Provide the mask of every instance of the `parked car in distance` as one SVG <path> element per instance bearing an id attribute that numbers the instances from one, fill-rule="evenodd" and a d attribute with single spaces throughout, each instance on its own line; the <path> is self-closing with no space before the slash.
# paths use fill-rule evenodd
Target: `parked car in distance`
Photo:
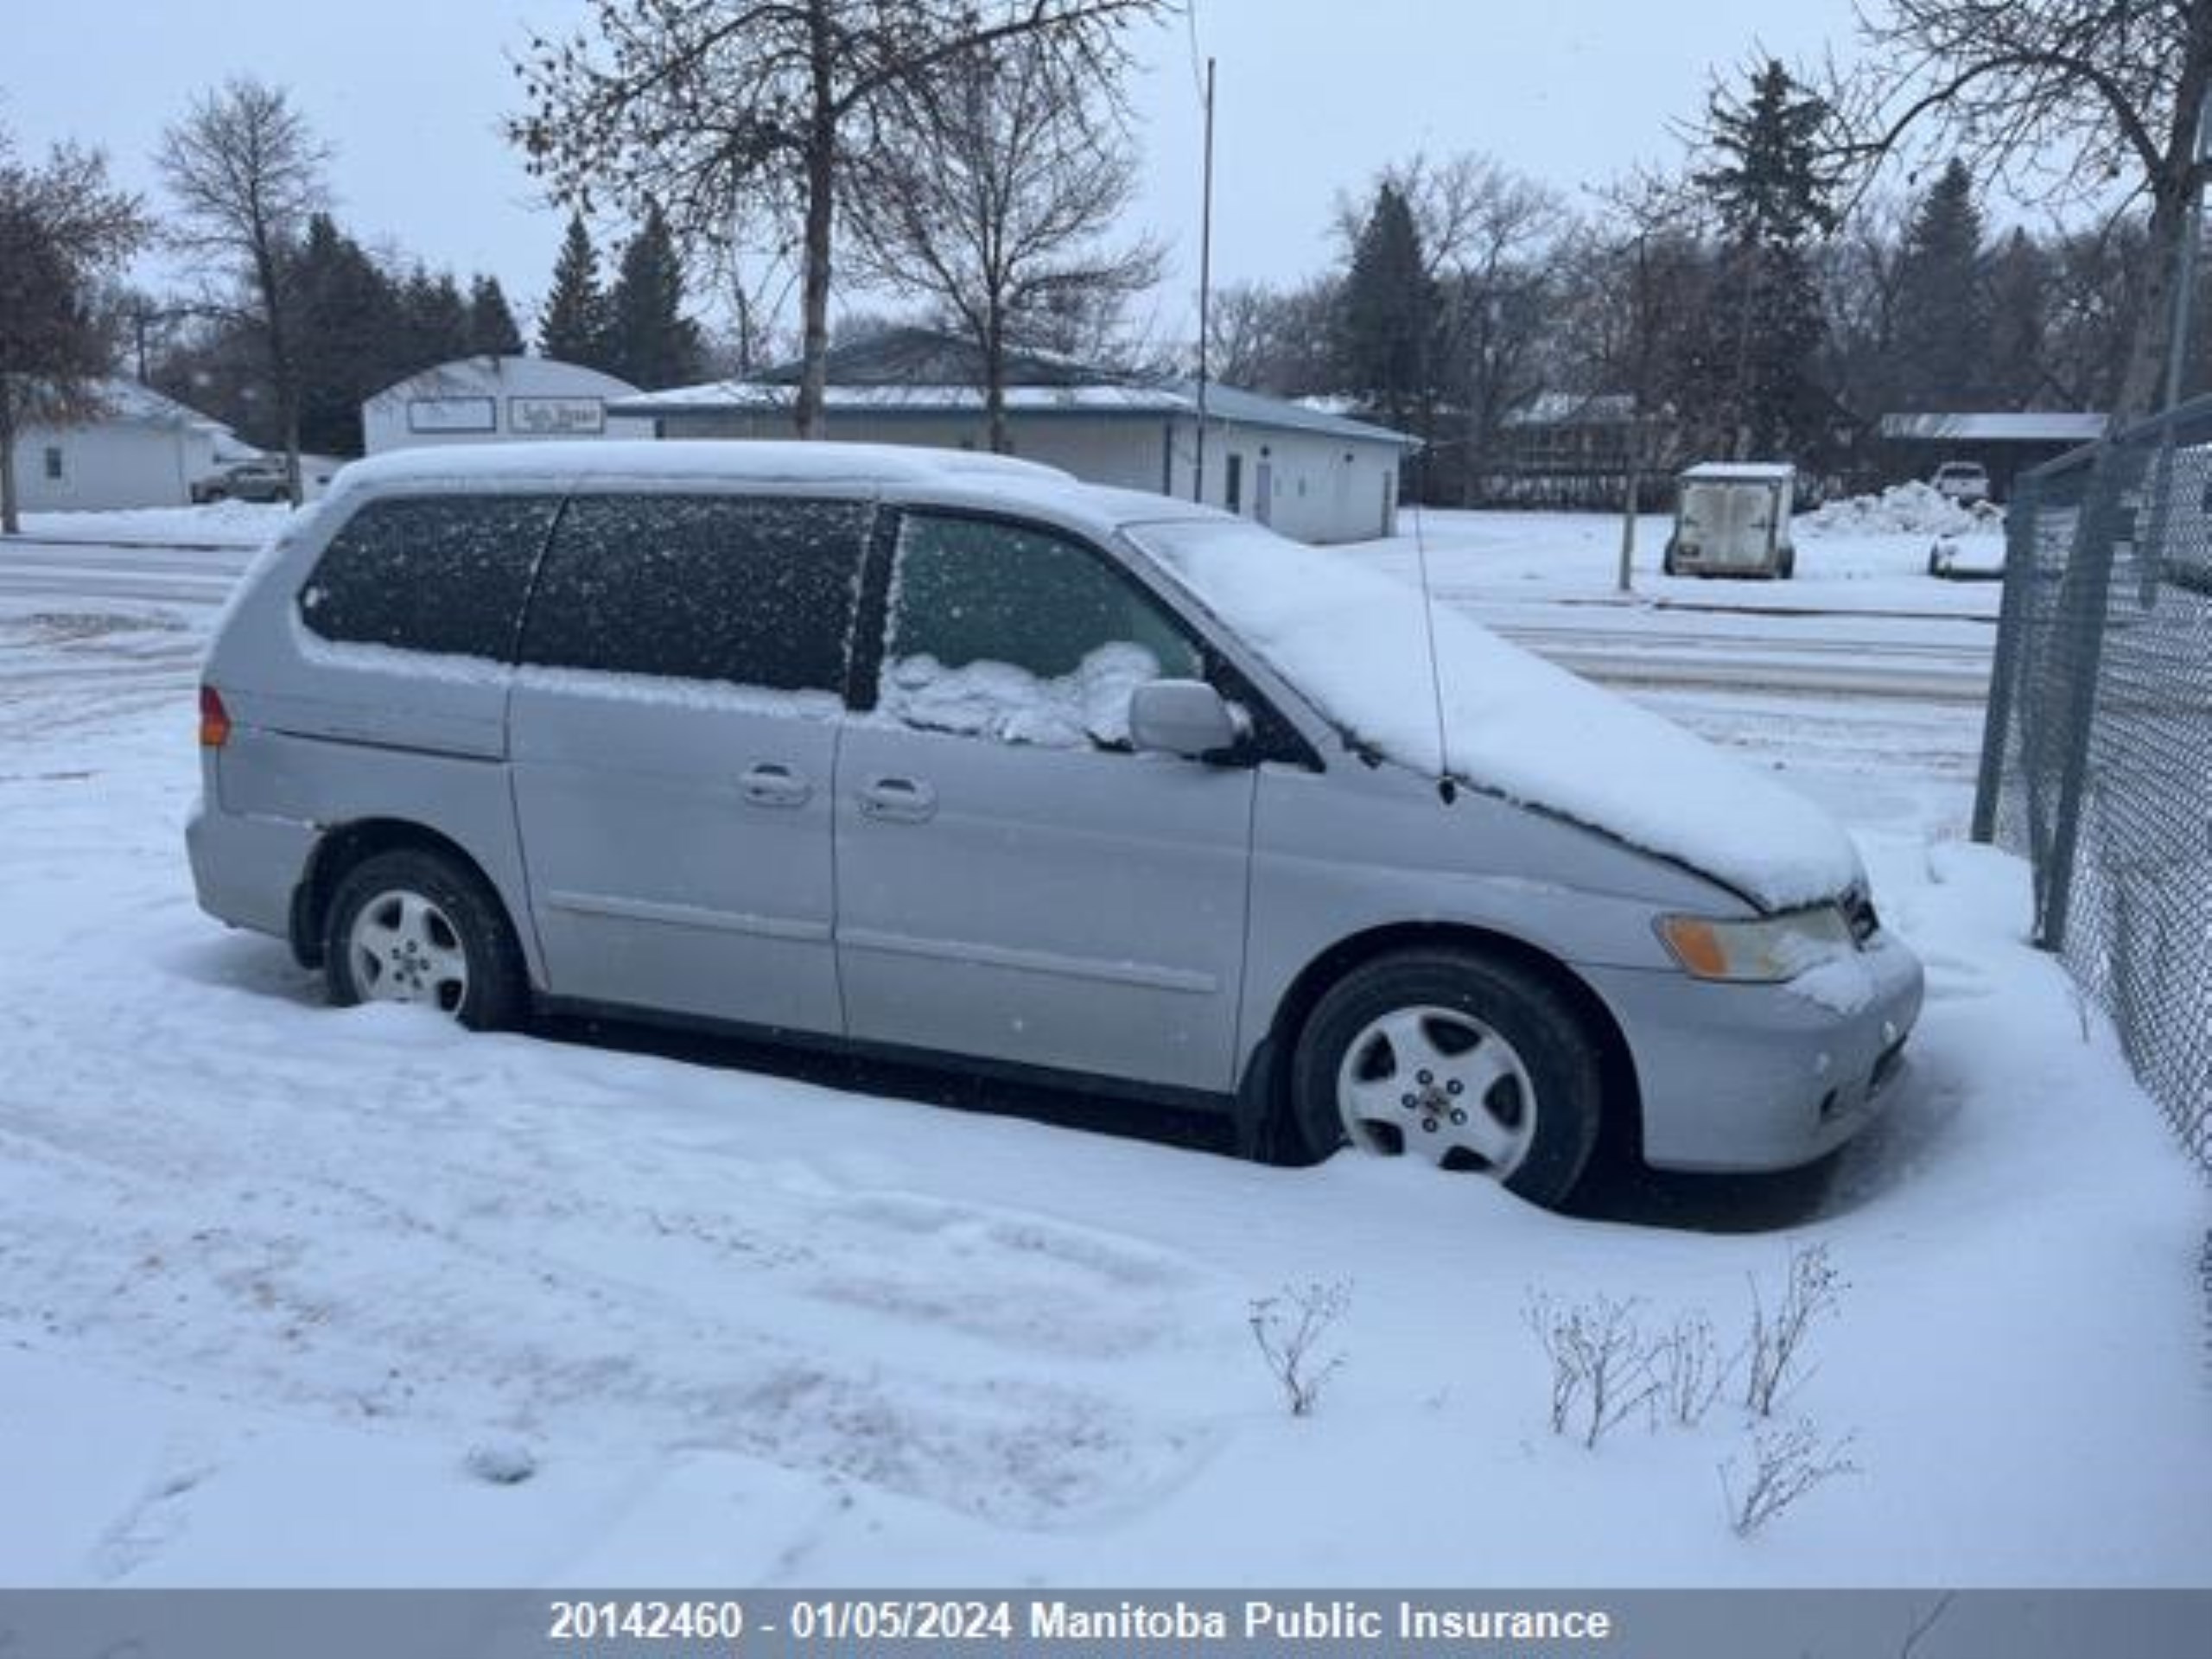
<path id="1" fill-rule="evenodd" d="M 1351 556 L 1300 546 L 1235 516 L 996 457 L 862 446 L 707 442 L 539 444 L 396 453 L 349 467 L 250 572 L 212 644 L 201 692 L 202 793 L 187 836 L 200 904 L 225 922 L 283 938 L 339 1002 L 415 1002 L 478 1028 L 519 1024 L 535 1008 L 642 1016 L 1218 1108 L 1249 1152 L 1315 1159 L 1344 1145 L 1484 1174 L 1542 1205 L 1566 1199 L 1605 1134 L 1667 1168 L 1778 1169 L 1820 1158 L 1868 1122 L 1894 1082 L 1923 995 L 1918 963 L 1879 923 L 1852 842 L 1819 808 L 1674 726 L 1523 652 Z"/>
<path id="2" fill-rule="evenodd" d="M 1951 461 L 1940 464 L 1929 481 L 1940 494 L 1962 505 L 1970 505 L 1990 501 L 1992 495 L 1991 484 L 1986 469 L 1981 463 L 1971 461 Z"/>
<path id="3" fill-rule="evenodd" d="M 1955 581 L 1997 581 L 2005 578 L 2007 547 L 2002 537 L 1978 536 L 1966 541 L 1955 535 L 1938 535 L 1931 544 L 1925 565 L 1928 575 Z"/>
<path id="4" fill-rule="evenodd" d="M 230 499 L 261 503 L 287 499 L 289 493 L 285 461 L 280 456 L 260 456 L 233 462 L 216 473 L 193 482 L 188 492 L 194 505 L 203 505 Z"/>

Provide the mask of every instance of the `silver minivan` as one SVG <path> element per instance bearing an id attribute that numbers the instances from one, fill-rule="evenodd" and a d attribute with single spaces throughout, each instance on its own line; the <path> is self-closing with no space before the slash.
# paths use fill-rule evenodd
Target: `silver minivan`
<path id="1" fill-rule="evenodd" d="M 354 465 L 258 559 L 216 632 L 200 690 L 204 793 L 188 834 L 200 903 L 218 918 L 285 938 L 337 1001 L 422 1002 L 478 1028 L 519 1023 L 535 1008 L 623 1014 L 958 1063 L 1229 1111 L 1250 1154 L 1318 1158 L 1344 1144 L 1487 1174 L 1540 1205 L 1565 1200 L 1604 1135 L 1658 1167 L 1774 1169 L 1816 1160 L 1864 1126 L 1894 1077 L 1922 999 L 1920 967 L 1878 922 L 1852 843 L 1818 809 L 1672 726 L 1525 654 L 1351 556 L 1298 546 L 1233 516 L 995 457 L 861 445 L 557 442 L 399 453 Z"/>

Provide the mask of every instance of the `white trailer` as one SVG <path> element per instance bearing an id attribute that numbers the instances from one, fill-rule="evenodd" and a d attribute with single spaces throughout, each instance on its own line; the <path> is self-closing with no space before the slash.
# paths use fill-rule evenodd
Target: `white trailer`
<path id="1" fill-rule="evenodd" d="M 1662 569 L 1668 575 L 1790 579 L 1794 575 L 1795 552 L 1789 531 L 1796 480 L 1796 467 L 1789 462 L 1707 462 L 1694 465 L 1679 474 L 1675 526 L 1664 551 Z"/>

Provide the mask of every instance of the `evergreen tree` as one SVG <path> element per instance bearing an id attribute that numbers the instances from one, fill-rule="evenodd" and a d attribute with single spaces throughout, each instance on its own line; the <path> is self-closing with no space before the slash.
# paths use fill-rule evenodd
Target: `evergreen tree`
<path id="1" fill-rule="evenodd" d="M 616 279 L 606 304 L 607 324 L 602 357 L 596 365 L 640 387 L 656 391 L 697 379 L 702 346 L 696 324 L 682 314 L 683 272 L 666 221 L 658 206 L 650 206 L 643 224 L 625 245 Z"/>
<path id="2" fill-rule="evenodd" d="M 1942 411 L 1971 409 L 1984 397 L 1989 349 L 1990 311 L 1982 279 L 1982 224 L 1970 176 L 1961 162 L 1954 159 L 1919 204 L 1908 229 L 1899 260 L 1893 334 L 1895 361 L 1888 379 L 1902 409 Z"/>
<path id="3" fill-rule="evenodd" d="M 2045 400 L 2045 332 L 2050 303 L 2051 262 L 2048 252 L 2024 232 L 2016 228 L 1989 258 L 1986 283 L 1988 328 L 1986 389 L 1990 400 L 2000 409 L 2033 408 Z"/>
<path id="4" fill-rule="evenodd" d="M 1700 350 L 1710 404 L 1698 413 L 1708 437 L 1736 459 L 1791 457 L 1817 449 L 1826 399 L 1813 374 L 1825 327 L 1810 257 L 1812 245 L 1836 227 L 1831 198 L 1837 177 L 1823 148 L 1831 113 L 1824 100 L 1799 86 L 1780 62 L 1770 59 L 1755 73 L 1748 100 L 1733 101 L 1717 94 L 1710 105 L 1708 137 L 1720 160 L 1697 177 L 1713 196 L 1724 233 L 1719 308 L 1707 319 L 1708 339 Z"/>
<path id="5" fill-rule="evenodd" d="M 539 351 L 545 358 L 596 367 L 605 366 L 608 305 L 599 284 L 596 254 L 580 214 L 571 216 L 555 268 L 552 283 L 541 315 L 538 338 Z"/>
<path id="6" fill-rule="evenodd" d="M 327 213 L 311 217 L 291 286 L 298 313 L 297 339 L 302 378 L 300 419 L 302 448 L 326 454 L 358 454 L 362 448 L 360 407 L 363 400 L 413 368 L 400 335 L 399 299 L 394 285 L 357 243 L 345 234 Z"/>
<path id="7" fill-rule="evenodd" d="M 431 273 L 418 265 L 400 289 L 400 331 L 407 353 L 409 372 L 415 372 L 468 355 L 471 351 L 468 308 L 451 272 Z"/>
<path id="8" fill-rule="evenodd" d="M 1417 226 L 1403 195 L 1386 181 L 1357 238 L 1338 302 L 1336 331 L 1339 372 L 1344 385 L 1402 428 L 1414 410 L 1428 410 L 1433 340 L 1439 315 L 1438 295 L 1426 269 Z"/>
<path id="9" fill-rule="evenodd" d="M 470 292 L 467 322 L 467 350 L 470 355 L 502 356 L 520 354 L 524 348 L 521 333 L 497 277 L 480 274 L 474 279 Z"/>

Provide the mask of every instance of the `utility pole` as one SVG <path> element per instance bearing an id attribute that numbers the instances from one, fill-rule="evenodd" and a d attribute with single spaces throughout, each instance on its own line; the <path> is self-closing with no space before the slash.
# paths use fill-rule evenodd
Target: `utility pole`
<path id="1" fill-rule="evenodd" d="M 1205 74 L 1200 285 L 1198 315 L 1199 327 L 1197 385 L 1198 423 L 1193 500 L 1203 504 L 1205 498 L 1206 442 L 1209 406 L 1209 332 L 1215 92 L 1215 59 L 1208 56 Z"/>
<path id="2" fill-rule="evenodd" d="M 1633 589 L 1632 575 L 1643 455 L 1643 393 L 1649 359 L 1648 279 L 1645 233 L 1640 231 L 1634 242 L 1634 277 L 1631 293 L 1630 319 L 1635 340 L 1629 402 L 1625 492 L 1616 590 L 1624 595 Z"/>
<path id="3" fill-rule="evenodd" d="M 2201 186 L 2192 190 L 2185 215 L 2171 328 L 2164 404 L 2169 412 L 2180 404 L 2200 251 L 2202 191 Z M 2208 93 L 2199 107 L 2193 158 L 2200 166 L 2212 157 L 2212 92 Z"/>

